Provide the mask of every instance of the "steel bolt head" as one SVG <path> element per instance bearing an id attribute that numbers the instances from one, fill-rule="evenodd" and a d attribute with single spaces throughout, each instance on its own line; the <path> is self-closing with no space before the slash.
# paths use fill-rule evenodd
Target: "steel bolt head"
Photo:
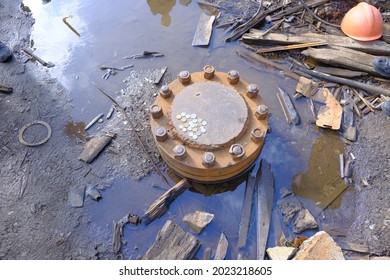
<path id="1" fill-rule="evenodd" d="M 157 141 L 162 142 L 163 142 L 168 139 L 168 135 L 167 130 L 163 127 L 162 126 L 158 127 L 155 131 L 155 136 L 157 140 Z"/>
<path id="2" fill-rule="evenodd" d="M 249 86 L 248 84 L 247 91 L 247 96 L 252 99 L 256 97 L 257 97 L 259 90 L 258 86 L 255 84 L 250 84 Z"/>
<path id="3" fill-rule="evenodd" d="M 254 128 L 251 132 L 251 139 L 255 142 L 260 142 L 265 136 L 265 132 L 260 128 Z"/>
<path id="4" fill-rule="evenodd" d="M 176 145 L 173 149 L 174 157 L 176 159 L 180 159 L 180 160 L 184 158 L 186 154 L 186 150 L 184 146 L 179 144 L 180 145 Z"/>
<path id="5" fill-rule="evenodd" d="M 172 94 L 172 92 L 169 87 L 168 85 L 163 85 L 160 90 L 159 92 L 161 97 L 165 98 L 169 98 Z"/>
<path id="6" fill-rule="evenodd" d="M 189 72 L 190 71 L 181 71 L 178 76 L 179 81 L 184 85 L 188 85 L 191 81 L 191 76 Z"/>
<path id="7" fill-rule="evenodd" d="M 204 73 L 204 78 L 205 78 L 209 80 L 213 79 L 215 75 L 215 69 L 214 67 L 210 65 L 206 65 L 203 69 Z"/>
<path id="8" fill-rule="evenodd" d="M 255 113 L 255 117 L 260 120 L 263 120 L 267 118 L 268 114 L 268 107 L 265 105 L 263 104 L 258 106 L 256 111 Z"/>
<path id="9" fill-rule="evenodd" d="M 238 159 L 242 158 L 245 154 L 245 150 L 243 146 L 239 144 L 234 144 L 230 146 L 229 153 L 232 155 L 233 159 Z"/>
<path id="10" fill-rule="evenodd" d="M 203 155 L 202 160 L 202 164 L 207 167 L 211 167 L 215 164 L 216 158 L 215 154 L 211 152 L 205 152 Z"/>
<path id="11" fill-rule="evenodd" d="M 160 105 L 156 104 L 154 104 L 150 106 L 150 111 L 152 115 L 153 119 L 158 119 L 162 117 L 163 115 L 163 111 Z"/>
<path id="12" fill-rule="evenodd" d="M 239 75 L 238 71 L 234 70 L 232 70 L 228 72 L 228 78 L 227 76 L 228 82 L 232 85 L 237 84 L 239 81 Z"/>

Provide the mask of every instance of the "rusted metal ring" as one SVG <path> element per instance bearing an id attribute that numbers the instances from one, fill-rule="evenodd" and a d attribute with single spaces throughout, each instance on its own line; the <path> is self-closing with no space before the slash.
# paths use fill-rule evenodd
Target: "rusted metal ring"
<path id="1" fill-rule="evenodd" d="M 33 147 L 41 145 L 45 143 L 50 139 L 52 132 L 52 130 L 48 123 L 45 123 L 47 122 L 36 120 L 38 121 L 34 121 L 25 125 L 19 130 L 19 134 L 18 136 L 19 140 L 23 145 Z M 30 143 L 24 140 L 23 135 L 26 129 L 34 125 L 42 125 L 47 128 L 47 133 L 46 137 L 42 140 L 38 142 L 34 143 Z"/>

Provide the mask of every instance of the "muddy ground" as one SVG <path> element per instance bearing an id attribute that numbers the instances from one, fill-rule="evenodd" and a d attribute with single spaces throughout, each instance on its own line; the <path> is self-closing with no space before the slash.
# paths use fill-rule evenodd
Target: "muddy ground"
<path id="1" fill-rule="evenodd" d="M 30 61 L 21 48 L 29 46 L 29 37 L 34 20 L 30 13 L 22 12 L 19 8 L 21 1 L 4 0 L 0 4 L 0 41 L 6 43 L 14 52 L 12 60 L 6 63 L 0 63 L 0 84 L 13 87 L 13 92 L 9 94 L 0 93 L 0 110 L 1 114 L 0 127 L 0 259 L 114 259 L 111 242 L 112 234 L 111 228 L 98 228 L 91 223 L 91 218 L 84 208 L 73 208 L 69 206 L 68 197 L 70 189 L 79 186 L 97 185 L 101 190 L 109 186 L 115 177 L 129 177 L 137 179 L 153 171 L 153 166 L 143 152 L 125 120 L 117 112 L 111 126 L 105 126 L 103 130 L 117 133 L 117 137 L 104 154 L 90 165 L 80 162 L 78 158 L 85 140 L 83 131 L 74 137 L 67 137 L 65 129 L 71 120 L 70 116 L 71 102 L 69 93 L 38 63 Z M 368 245 L 375 254 L 388 255 L 390 251 L 390 219 L 389 190 L 390 148 L 389 144 L 390 118 L 379 111 L 365 116 L 359 122 L 358 128 L 359 134 L 358 141 L 346 148 L 356 156 L 353 166 L 356 185 L 353 193 L 355 204 L 351 215 L 352 228 L 346 230 L 348 241 Z M 134 103 L 124 104 L 135 121 L 133 125 L 143 138 L 152 160 L 158 162 L 159 158 L 148 132 L 148 114 L 144 109 L 153 98 L 158 88 L 146 80 L 153 78 L 156 73 L 154 69 L 149 71 L 132 72 L 133 84 L 124 83 L 124 90 L 115 94 L 119 101 L 122 96 L 142 91 L 148 94 L 143 100 L 137 100 L 142 104 Z M 50 124 L 53 132 L 48 142 L 38 147 L 28 147 L 18 142 L 18 134 L 23 125 L 39 119 Z M 26 140 L 35 141 L 44 137 L 46 131 L 39 126 L 26 130 Z M 160 162 L 158 166 L 164 170 L 164 164 Z M 128 162 L 137 162 L 142 164 L 132 165 Z M 170 80 L 173 76 L 167 75 L 165 79 Z"/>

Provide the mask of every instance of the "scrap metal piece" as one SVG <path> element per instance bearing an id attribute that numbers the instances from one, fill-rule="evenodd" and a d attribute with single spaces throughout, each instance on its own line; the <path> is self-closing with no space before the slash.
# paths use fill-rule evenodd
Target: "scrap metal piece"
<path id="1" fill-rule="evenodd" d="M 85 128 L 85 130 L 87 130 L 93 125 L 100 119 L 102 118 L 104 114 L 102 113 L 101 113 L 93 119 Z"/>
<path id="2" fill-rule="evenodd" d="M 52 132 L 52 130 L 49 124 L 43 121 L 36 120 L 38 121 L 34 121 L 23 126 L 19 131 L 19 133 L 18 138 L 21 143 L 26 146 L 35 147 L 41 145 L 45 143 L 50 139 Z M 24 140 L 23 135 L 26 129 L 34 125 L 43 125 L 47 130 L 47 134 L 45 138 L 40 141 L 34 143 L 28 142 Z"/>
<path id="3" fill-rule="evenodd" d="M 286 92 L 282 89 L 279 86 L 280 98 L 280 102 L 281 100 L 284 104 L 285 113 L 287 113 L 289 117 L 289 119 L 293 124 L 298 125 L 300 122 L 300 117 L 294 106 L 292 101 L 290 97 L 287 92 Z"/>
<path id="4" fill-rule="evenodd" d="M 212 32 L 213 25 L 215 18 L 215 16 L 210 16 L 202 12 L 201 16 L 200 17 L 196 31 L 193 39 L 192 46 L 208 46 L 209 44 Z"/>
<path id="5" fill-rule="evenodd" d="M 64 23 L 68 26 L 69 29 L 73 32 L 79 37 L 81 36 L 79 32 L 77 32 L 75 28 L 69 23 L 68 24 L 67 19 L 72 18 L 74 17 L 70 15 L 68 16 L 67 16 L 62 19 Z"/>

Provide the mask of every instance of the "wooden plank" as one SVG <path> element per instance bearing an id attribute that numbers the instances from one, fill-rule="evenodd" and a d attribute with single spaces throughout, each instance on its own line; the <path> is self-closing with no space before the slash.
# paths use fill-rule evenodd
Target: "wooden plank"
<path id="1" fill-rule="evenodd" d="M 228 247 L 228 241 L 224 233 L 222 232 L 220 236 L 220 237 L 216 251 L 216 253 L 214 259 L 215 260 L 223 260 L 225 259 Z"/>
<path id="2" fill-rule="evenodd" d="M 162 229 L 158 233 L 154 244 L 150 247 L 142 258 L 142 260 L 188 260 L 193 258 L 200 247 L 200 242 L 197 238 L 190 234 L 185 232 L 182 228 L 175 224 L 170 220 L 168 220 Z"/>
<path id="3" fill-rule="evenodd" d="M 372 65 L 373 60 L 376 56 L 352 50 L 346 48 L 334 47 L 329 47 L 318 49 L 312 48 L 302 51 L 302 54 L 311 57 L 320 62 L 331 65 L 364 72 L 378 76 L 382 76 L 377 72 L 375 71 Z"/>
<path id="4" fill-rule="evenodd" d="M 260 30 L 255 29 L 251 29 L 249 33 L 242 35 L 243 42 L 252 43 L 264 44 L 264 43 L 281 45 L 282 44 L 297 44 L 315 42 L 322 41 L 327 44 L 331 46 L 336 46 L 348 48 L 367 53 L 379 55 L 390 56 L 390 45 L 385 42 L 379 40 L 368 42 L 360 42 L 348 37 L 344 36 L 328 35 L 324 35 L 313 33 L 307 33 L 299 35 L 291 34 L 273 33 L 269 33 L 263 36 L 264 32 Z"/>
<path id="5" fill-rule="evenodd" d="M 267 243 L 270 223 L 271 219 L 272 212 L 272 208 L 274 196 L 274 179 L 272 171 L 269 163 L 263 159 L 261 162 L 261 172 L 257 179 L 256 192 L 257 190 L 257 211 L 256 215 L 257 219 L 256 224 L 257 232 L 257 236 L 256 240 L 258 241 L 257 248 L 257 259 L 263 260 L 265 256 L 265 251 Z"/>
<path id="6" fill-rule="evenodd" d="M 190 187 L 190 185 L 187 180 L 187 179 L 184 178 L 175 185 L 161 196 L 151 205 L 142 218 L 142 222 L 146 224 L 150 223 L 164 214 L 168 209 L 171 203 L 180 195 L 186 190 Z"/>
<path id="7" fill-rule="evenodd" d="M 364 72 L 357 71 L 353 71 L 348 69 L 344 69 L 332 67 L 316 66 L 315 66 L 314 70 L 328 74 L 345 78 L 352 78 L 364 76 L 367 76 L 368 74 Z"/>
<path id="8" fill-rule="evenodd" d="M 286 92 L 279 87 L 280 97 L 284 104 L 289 116 L 289 118 L 293 124 L 297 125 L 300 123 L 300 119 L 299 115 L 294 106 L 290 97 L 287 92 Z"/>
<path id="9" fill-rule="evenodd" d="M 257 161 L 252 171 L 249 175 L 247 180 L 245 193 L 241 216 L 241 220 L 239 230 L 239 235 L 237 245 L 238 249 L 244 248 L 246 244 L 247 237 L 249 229 L 252 212 L 253 201 L 256 179 L 257 175 L 259 171 L 260 162 Z"/>
<path id="10" fill-rule="evenodd" d="M 295 44 L 284 46 L 279 46 L 267 48 L 260 48 L 256 50 L 256 53 L 260 54 L 262 53 L 273 52 L 282 51 L 286 51 L 295 49 L 310 48 L 308 47 L 323 46 L 328 44 L 325 42 L 311 42 L 309 43 Z"/>
<path id="11" fill-rule="evenodd" d="M 215 16 L 210 16 L 202 12 L 202 13 L 199 20 L 195 34 L 193 39 L 192 46 L 208 46 L 209 44 L 212 32 L 213 25 L 215 18 Z"/>

